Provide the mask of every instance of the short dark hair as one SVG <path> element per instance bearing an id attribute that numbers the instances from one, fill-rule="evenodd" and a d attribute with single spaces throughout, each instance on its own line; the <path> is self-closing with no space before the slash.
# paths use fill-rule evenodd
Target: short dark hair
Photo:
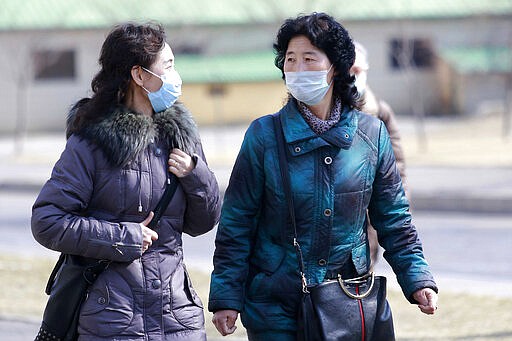
<path id="1" fill-rule="evenodd" d="M 93 94 L 91 98 L 83 98 L 75 104 L 72 110 L 75 114 L 69 134 L 78 131 L 86 124 L 94 121 L 109 113 L 114 108 L 123 105 L 128 88 L 130 84 L 132 67 L 138 65 L 148 68 L 156 61 L 158 55 L 165 45 L 166 39 L 165 31 L 161 25 L 156 23 L 139 23 L 130 22 L 114 26 L 106 38 L 102 46 L 99 59 L 100 69 L 91 82 L 91 86 Z"/>
<path id="2" fill-rule="evenodd" d="M 338 74 L 334 77 L 333 94 L 341 99 L 344 105 L 348 105 L 353 108 L 359 108 L 357 90 L 353 85 L 355 78 L 351 76 L 349 71 L 355 60 L 355 50 L 353 42 L 347 30 L 331 16 L 325 13 L 317 13 L 315 12 L 309 15 L 301 15 L 296 18 L 290 18 L 284 21 L 277 34 L 276 40 L 273 45 L 276 55 L 275 60 L 275 64 L 282 72 L 282 78 L 285 79 L 284 70 L 285 55 L 290 41 L 294 37 L 302 35 L 308 38 L 313 45 L 323 51 L 327 56 Z"/>

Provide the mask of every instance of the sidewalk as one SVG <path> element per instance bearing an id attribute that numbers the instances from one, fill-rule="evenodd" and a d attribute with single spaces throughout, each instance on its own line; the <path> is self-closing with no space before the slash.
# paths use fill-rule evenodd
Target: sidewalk
<path id="1" fill-rule="evenodd" d="M 424 130 L 426 139 L 424 144 L 417 136 L 420 130 L 415 121 L 409 118 L 399 118 L 407 166 L 407 172 L 412 204 L 414 210 L 433 210 L 490 213 L 512 213 L 512 135 L 507 140 L 502 137 L 501 117 L 497 116 L 486 116 L 469 118 L 430 118 L 426 120 Z M 30 191 L 37 192 L 49 176 L 53 165 L 58 158 L 65 145 L 64 133 L 60 134 L 30 135 L 20 144 L 15 144 L 13 138 L 0 137 L 0 191 Z M 231 170 L 244 134 L 246 126 L 229 126 L 225 127 L 200 127 L 204 148 L 211 168 L 216 174 L 222 191 L 226 188 Z"/>

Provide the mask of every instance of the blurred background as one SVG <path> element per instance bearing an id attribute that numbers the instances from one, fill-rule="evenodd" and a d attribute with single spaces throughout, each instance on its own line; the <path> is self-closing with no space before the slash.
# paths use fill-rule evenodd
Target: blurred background
<path id="1" fill-rule="evenodd" d="M 35 270 L 31 265 L 48 258 L 50 266 L 57 255 L 35 243 L 30 232 L 30 207 L 65 145 L 64 127 L 67 111 L 75 101 L 90 94 L 90 81 L 97 71 L 100 46 L 112 26 L 125 21 L 157 21 L 164 25 L 176 59 L 176 67 L 184 82 L 181 100 L 192 112 L 199 126 L 208 160 L 224 191 L 246 127 L 254 118 L 279 110 L 287 96 L 280 71 L 275 67 L 272 46 L 278 29 L 284 19 L 316 11 L 326 12 L 340 21 L 355 39 L 366 46 L 370 68 L 367 81 L 378 97 L 388 102 L 397 115 L 405 156 L 414 220 L 424 244 L 425 252 L 443 292 L 462 294 L 471 302 L 492 301 L 503 308 L 512 302 L 512 0 L 358 0 L 215 0 L 147 0 L 143 1 L 125 0 L 2 0 L 0 11 L 0 231 L 0 276 L 8 276 L 9 282 L 0 277 L 0 340 L 28 340 L 33 336 L 46 299 L 42 293 L 46 272 L 32 290 L 25 287 Z M 399 340 L 512 340 L 512 314 L 509 309 L 496 313 L 495 306 L 481 306 L 479 317 L 467 316 L 451 322 L 461 325 L 459 329 L 439 325 L 441 319 L 398 322 Z M 214 230 L 200 238 L 185 238 L 185 255 L 189 268 L 197 269 L 199 281 L 208 281 L 215 234 Z M 467 302 L 453 302 L 453 312 L 472 308 Z M 474 330 L 466 325 L 482 324 L 483 314 L 489 329 Z M 29 289 L 40 295 L 31 301 L 23 294 Z M 378 271 L 394 278 L 381 260 Z M 15 305 L 13 301 L 13 286 L 20 290 Z M 430 330 L 420 330 L 415 326 L 431 326 Z M 218 336 L 209 330 L 210 338 Z"/>

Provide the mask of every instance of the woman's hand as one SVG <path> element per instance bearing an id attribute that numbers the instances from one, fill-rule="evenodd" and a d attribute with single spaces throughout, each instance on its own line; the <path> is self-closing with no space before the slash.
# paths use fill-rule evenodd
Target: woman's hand
<path id="1" fill-rule="evenodd" d="M 147 227 L 154 215 L 155 214 L 151 211 L 144 221 L 143 221 L 139 224 L 141 227 L 143 240 L 142 245 L 142 251 L 143 253 L 152 245 L 153 241 L 157 240 L 158 238 L 158 234 L 153 230 Z"/>
<path id="2" fill-rule="evenodd" d="M 236 329 L 235 323 L 238 316 L 238 312 L 234 310 L 220 310 L 215 312 L 213 316 L 212 321 L 221 335 L 225 336 L 233 333 Z"/>
<path id="3" fill-rule="evenodd" d="M 169 166 L 169 171 L 174 174 L 178 177 L 184 177 L 190 173 L 194 169 L 195 165 L 191 157 L 187 154 L 179 149 L 175 148 L 170 153 L 168 162 Z"/>
<path id="4" fill-rule="evenodd" d="M 418 306 L 423 313 L 428 314 L 434 314 L 437 309 L 438 296 L 436 292 L 430 288 L 423 288 L 413 293 L 413 298 L 418 302 Z"/>

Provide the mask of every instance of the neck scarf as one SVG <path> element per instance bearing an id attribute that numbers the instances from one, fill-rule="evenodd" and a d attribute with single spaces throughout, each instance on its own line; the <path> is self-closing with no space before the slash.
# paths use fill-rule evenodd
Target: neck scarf
<path id="1" fill-rule="evenodd" d="M 312 113 L 307 106 L 303 103 L 298 101 L 298 107 L 301 114 L 308 124 L 313 131 L 319 135 L 323 133 L 331 128 L 340 121 L 341 113 L 341 100 L 337 97 L 334 104 L 332 108 L 329 116 L 326 120 L 322 120 Z"/>

